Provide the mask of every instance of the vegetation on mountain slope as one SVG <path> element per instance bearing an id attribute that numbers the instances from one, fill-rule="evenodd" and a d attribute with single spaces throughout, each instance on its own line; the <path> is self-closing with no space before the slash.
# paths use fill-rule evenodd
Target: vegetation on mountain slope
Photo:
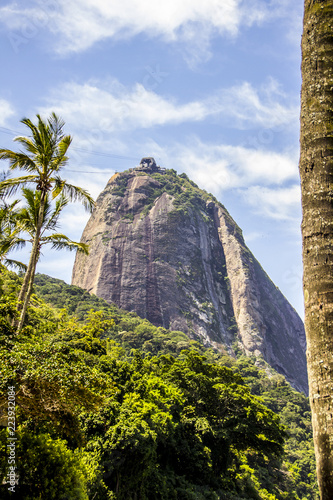
<path id="1" fill-rule="evenodd" d="M 16 460 L 18 479 L 14 496 L 25 499 L 135 499 L 139 500 L 172 499 L 291 499 L 300 500 L 317 498 L 308 399 L 289 386 L 281 375 L 266 373 L 267 364 L 256 366 L 250 358 L 233 359 L 188 339 L 182 332 L 172 332 L 154 326 L 134 314 L 120 310 L 78 288 L 45 276 L 37 275 L 34 295 L 21 334 L 17 336 L 11 324 L 16 312 L 16 302 L 21 278 L 1 266 L 0 342 L 1 454 L 0 470 L 1 478 L 0 496 L 5 499 L 12 497 L 5 483 L 8 467 L 5 451 L 7 442 L 6 414 L 7 392 L 9 386 L 15 387 L 17 430 Z"/>

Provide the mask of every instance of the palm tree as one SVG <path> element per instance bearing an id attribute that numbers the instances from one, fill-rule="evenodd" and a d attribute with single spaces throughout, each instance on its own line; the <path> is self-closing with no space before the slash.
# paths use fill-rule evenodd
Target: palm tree
<path id="1" fill-rule="evenodd" d="M 9 160 L 9 166 L 10 170 L 20 169 L 28 173 L 19 177 L 6 179 L 0 182 L 0 189 L 8 195 L 14 194 L 17 190 L 30 184 L 35 184 L 37 191 L 40 191 L 40 202 L 39 211 L 36 223 L 36 229 L 31 251 L 30 258 L 18 299 L 18 311 L 22 311 L 35 268 L 38 260 L 40 236 L 44 220 L 45 206 L 49 192 L 53 198 L 63 195 L 71 201 L 81 201 L 87 210 L 92 211 L 94 204 L 93 200 L 86 190 L 70 184 L 59 176 L 60 170 L 67 164 L 68 158 L 66 154 L 72 140 L 71 136 L 63 135 L 64 122 L 54 113 L 45 121 L 38 114 L 36 126 L 28 117 L 20 121 L 28 127 L 31 133 L 30 137 L 19 136 L 13 140 L 22 145 L 25 151 L 16 152 L 8 149 L 0 149 L 0 159 Z"/>
<path id="2" fill-rule="evenodd" d="M 77 250 L 88 254 L 88 247 L 86 244 L 75 242 L 62 233 L 56 233 L 48 234 L 57 228 L 59 223 L 59 217 L 63 209 L 70 201 L 62 194 L 56 201 L 54 209 L 47 194 L 44 201 L 43 214 L 43 220 L 38 239 L 37 252 L 35 260 L 35 265 L 32 271 L 26 295 L 24 297 L 20 320 L 17 329 L 20 330 L 23 325 L 32 290 L 36 267 L 38 261 L 40 257 L 42 247 L 47 244 L 51 244 L 53 249 L 59 250 L 66 249 L 71 251 Z M 42 194 L 41 191 L 34 191 L 27 188 L 22 188 L 23 196 L 26 201 L 26 206 L 19 211 L 18 218 L 19 223 L 22 231 L 28 234 L 27 241 L 34 245 L 40 214 L 40 210 Z"/>
<path id="3" fill-rule="evenodd" d="M 333 141 L 333 38 L 332 34 L 333 16 L 333 0 L 305 0 L 305 6 L 302 45 L 301 141 L 300 172 L 301 181 L 303 218 L 302 225 L 303 253 L 303 284 L 305 304 L 305 325 L 307 340 L 307 353 L 310 397 L 319 489 L 322 500 L 333 500 L 333 304 Z"/>

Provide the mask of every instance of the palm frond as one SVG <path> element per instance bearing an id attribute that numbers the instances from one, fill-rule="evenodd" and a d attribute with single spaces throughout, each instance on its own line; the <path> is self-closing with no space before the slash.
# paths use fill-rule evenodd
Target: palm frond
<path id="1" fill-rule="evenodd" d="M 63 156 L 66 154 L 68 149 L 72 142 L 72 136 L 68 135 L 64 137 L 63 137 L 61 141 L 59 142 L 58 147 L 58 152 Z"/>
<path id="2" fill-rule="evenodd" d="M 24 247 L 26 242 L 25 240 L 19 236 L 23 229 L 20 223 L 19 218 L 20 211 L 15 208 L 19 202 L 19 200 L 15 200 L 9 204 L 4 204 L 0 209 L 0 255 L 3 256 L 12 250 L 16 250 Z"/>
<path id="3" fill-rule="evenodd" d="M 11 150 L 7 149 L 0 149 L 0 160 L 9 160 L 9 168 L 12 170 L 17 168 L 28 171 L 36 171 L 36 165 L 34 161 L 26 154 L 19 152 L 15 152 Z"/>
<path id="4" fill-rule="evenodd" d="M 27 203 L 27 205 L 31 210 L 31 212 L 34 212 L 37 204 L 40 204 L 41 192 L 39 191 L 35 191 L 31 189 L 27 188 L 23 187 L 25 188 L 22 188 L 23 197 L 24 197 Z"/>
<path id="5" fill-rule="evenodd" d="M 1 182 L 7 179 L 9 175 L 9 171 L 4 171 L 4 170 L 0 172 L 0 182 Z"/>
<path id="6" fill-rule="evenodd" d="M 38 149 L 35 143 L 31 138 L 23 136 L 18 136 L 14 138 L 15 143 L 16 142 L 19 142 L 30 154 L 34 155 L 34 156 L 38 154 Z"/>
<path id="7" fill-rule="evenodd" d="M 12 213 L 12 211 L 13 213 L 15 208 L 20 202 L 20 200 L 16 199 L 18 200 L 15 200 L 11 203 L 8 205 L 7 206 L 8 211 Z"/>
<path id="8" fill-rule="evenodd" d="M 41 149 L 43 152 L 43 163 L 46 167 L 47 164 L 47 170 L 48 170 L 53 158 L 56 148 L 57 144 L 57 140 L 48 122 L 44 122 L 40 116 L 41 115 L 37 115 L 38 121 L 38 128 L 42 140 L 43 146 Z"/>
<path id="9" fill-rule="evenodd" d="M 53 198 L 57 196 L 61 192 L 62 192 L 64 196 L 68 197 L 71 202 L 80 201 L 83 205 L 87 211 L 92 212 L 95 205 L 95 203 L 93 199 L 88 192 L 84 189 L 74 185 L 70 184 L 56 176 L 56 185 L 58 184 L 59 188 L 53 194 Z M 62 184 L 62 190 L 60 192 L 59 189 Z"/>
<path id="10" fill-rule="evenodd" d="M 28 118 L 24 118 L 20 121 L 29 128 L 32 134 L 33 141 L 39 151 L 44 148 L 43 147 L 43 143 L 38 126 L 37 126 Z"/>
<path id="11" fill-rule="evenodd" d="M 17 251 L 22 249 L 26 246 L 27 240 L 22 238 L 17 238 L 12 246 L 11 245 L 10 251 Z"/>
<path id="12" fill-rule="evenodd" d="M 53 170 L 56 171 L 60 170 L 60 168 L 65 166 L 68 162 L 69 158 L 66 154 L 69 147 L 72 141 L 72 136 L 68 135 L 64 137 L 63 138 L 58 144 L 53 158 L 52 165 Z"/>
<path id="13" fill-rule="evenodd" d="M 36 226 L 36 222 L 34 218 L 26 207 L 25 207 L 23 208 L 22 208 L 18 216 L 19 223 L 22 230 L 23 231 L 27 233 L 31 236 L 33 236 Z"/>
<path id="14" fill-rule="evenodd" d="M 19 250 L 25 247 L 27 241 L 25 239 L 17 237 L 16 235 L 10 234 L 9 235 L 1 236 L 0 241 L 0 256 L 6 256 L 9 252 L 17 250 Z"/>
<path id="15" fill-rule="evenodd" d="M 26 206 L 18 212 L 18 218 L 20 222 L 22 228 L 32 236 L 36 230 L 39 216 L 40 216 L 41 198 L 42 194 L 41 191 L 34 191 L 27 188 L 23 188 L 22 190 L 24 198 L 26 202 Z M 44 203 L 42 231 L 43 234 L 48 228 L 49 221 L 52 216 L 51 211 L 52 211 L 52 207 L 48 196 L 46 196 Z"/>
<path id="16" fill-rule="evenodd" d="M 34 163 L 40 166 L 39 171 L 40 175 L 45 175 L 48 170 L 56 148 L 56 141 L 48 124 L 44 122 L 42 118 L 37 114 L 38 123 L 35 126 L 30 119 L 24 118 L 21 122 L 28 126 L 32 133 L 32 139 L 27 139 L 26 143 L 29 151 L 34 150 Z M 21 138 L 21 142 L 25 145 L 25 140 Z"/>
<path id="17" fill-rule="evenodd" d="M 58 143 L 64 137 L 63 130 L 65 123 L 61 118 L 57 116 L 55 112 L 54 113 L 53 111 L 48 119 L 48 123 L 49 127 L 57 141 Z"/>
<path id="18" fill-rule="evenodd" d="M 68 205 L 69 201 L 68 199 L 63 196 L 61 196 L 56 202 L 55 208 L 52 213 L 48 218 L 47 223 L 43 232 L 46 231 L 51 231 L 58 227 L 58 220 L 61 212 L 64 207 Z"/>
<path id="19" fill-rule="evenodd" d="M 52 244 L 52 249 L 59 250 L 65 249 L 71 251 L 76 250 L 85 253 L 87 256 L 89 252 L 88 249 L 88 245 L 81 243 L 73 241 L 65 235 L 60 233 L 57 233 L 41 238 L 41 243 L 42 245 L 50 243 Z"/>
<path id="20" fill-rule="evenodd" d="M 12 203 L 8 204 L 4 201 L 4 196 L 1 202 L 2 202 L 2 206 L 0 208 L 0 224 L 5 223 L 9 225 L 15 225 L 15 219 L 18 213 L 18 212 L 15 208 L 20 202 L 20 200 L 14 200 Z M 0 199 L 1 197 L 1 190 L 0 192 Z"/>
<path id="21" fill-rule="evenodd" d="M 11 259 L 6 259 L 8 258 L 4 259 L 4 264 L 9 267 L 13 267 L 18 269 L 20 271 L 24 272 L 27 270 L 27 266 L 23 263 L 19 261 Z"/>
<path id="22" fill-rule="evenodd" d="M 54 186 L 52 192 L 52 198 L 55 199 L 61 192 L 62 194 L 63 188 L 64 186 L 66 181 L 62 179 L 58 176 L 55 177 L 50 180 L 54 183 Z"/>
<path id="23" fill-rule="evenodd" d="M 0 192 L 7 195 L 8 196 L 14 195 L 21 187 L 26 185 L 30 183 L 37 183 L 39 179 L 37 175 L 28 175 L 24 176 L 7 179 L 1 182 L 0 183 Z"/>
<path id="24" fill-rule="evenodd" d="M 38 133 L 37 127 L 36 126 L 29 118 L 25 117 L 24 118 L 20 120 L 20 122 L 28 127 L 31 131 L 33 135 Z"/>

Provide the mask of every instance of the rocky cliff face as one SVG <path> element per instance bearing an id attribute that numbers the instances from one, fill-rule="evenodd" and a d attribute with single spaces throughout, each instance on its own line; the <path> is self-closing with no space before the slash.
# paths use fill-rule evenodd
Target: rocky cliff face
<path id="1" fill-rule="evenodd" d="M 77 255 L 73 271 L 73 283 L 125 309 L 134 311 L 156 325 L 182 331 L 208 345 L 227 350 L 231 355 L 238 349 L 249 355 L 261 356 L 296 388 L 307 393 L 307 382 L 304 326 L 299 316 L 269 278 L 246 246 L 240 229 L 222 205 L 212 196 L 201 190 L 183 174 L 179 177 L 174 170 L 159 169 L 152 158 L 141 161 L 140 167 L 113 176 L 99 197 L 94 211 L 83 233 L 82 241 L 90 245 L 90 256 Z"/>

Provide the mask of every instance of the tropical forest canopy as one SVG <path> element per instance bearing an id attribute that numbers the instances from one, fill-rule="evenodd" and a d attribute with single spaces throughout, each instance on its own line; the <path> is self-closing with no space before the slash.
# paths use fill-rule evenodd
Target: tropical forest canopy
<path id="1" fill-rule="evenodd" d="M 16 498 L 35 499 L 187 499 L 317 499 L 309 404 L 306 397 L 292 389 L 282 376 L 275 373 L 265 364 L 242 356 L 236 360 L 191 341 L 181 332 L 172 332 L 154 326 L 132 313 L 122 311 L 85 291 L 44 275 L 36 275 L 34 290 L 23 329 L 17 336 L 12 321 L 17 315 L 16 302 L 22 278 L 2 265 L 1 270 L 0 340 L 1 344 L 1 408 L 5 408 L 8 386 L 15 386 L 16 392 L 18 485 L 15 494 Z M 1 419 L 1 483 L 7 476 L 6 443 L 7 429 Z M 1 498 L 12 498 L 6 484 L 1 485 Z"/>

